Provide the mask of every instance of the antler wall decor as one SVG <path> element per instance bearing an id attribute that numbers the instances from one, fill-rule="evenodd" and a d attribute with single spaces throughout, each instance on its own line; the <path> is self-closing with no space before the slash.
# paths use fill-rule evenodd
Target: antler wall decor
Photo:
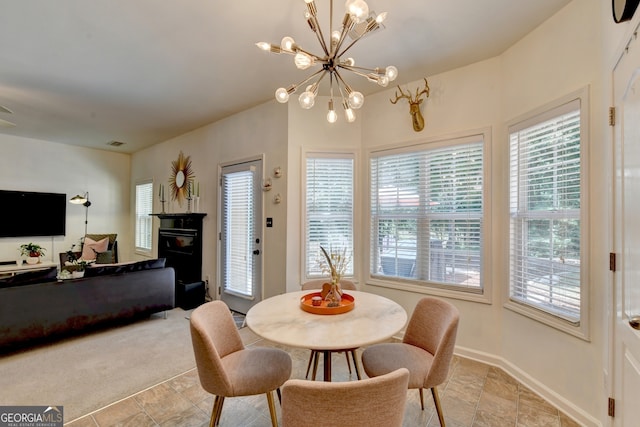
<path id="1" fill-rule="evenodd" d="M 412 97 L 410 94 L 404 93 L 400 86 L 398 86 L 401 96 L 396 92 L 396 96 L 395 100 L 390 100 L 392 104 L 396 104 L 399 99 L 406 98 L 410 106 L 410 114 L 412 117 L 413 130 L 417 132 L 424 130 L 424 119 L 420 110 L 420 105 L 424 98 L 421 98 L 421 95 L 425 94 L 427 99 L 429 97 L 430 89 L 426 78 L 424 78 L 425 86 L 420 92 L 420 88 L 416 89 L 415 97 Z"/>

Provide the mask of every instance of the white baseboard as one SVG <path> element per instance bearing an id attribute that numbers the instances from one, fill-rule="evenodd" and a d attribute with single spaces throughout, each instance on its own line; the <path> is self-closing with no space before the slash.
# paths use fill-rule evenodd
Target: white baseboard
<path id="1" fill-rule="evenodd" d="M 456 346 L 455 350 L 455 354 L 462 357 L 474 360 L 503 369 L 507 373 L 564 413 L 580 424 L 586 427 L 603 427 L 602 423 L 591 415 L 587 413 L 582 409 L 547 387 L 512 363 L 505 359 L 494 355 L 462 347 Z"/>

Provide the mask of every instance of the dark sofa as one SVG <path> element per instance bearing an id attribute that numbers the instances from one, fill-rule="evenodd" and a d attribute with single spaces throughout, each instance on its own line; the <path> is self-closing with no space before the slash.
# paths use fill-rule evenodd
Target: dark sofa
<path id="1" fill-rule="evenodd" d="M 0 350 L 6 350 L 19 345 L 29 344 L 59 336 L 85 330 L 89 327 L 117 321 L 128 320 L 175 308 L 175 273 L 172 267 L 164 268 L 164 259 L 115 266 L 103 266 L 87 269 L 84 278 L 61 281 L 56 280 L 56 269 L 30 273 L 25 273 L 0 281 Z"/>

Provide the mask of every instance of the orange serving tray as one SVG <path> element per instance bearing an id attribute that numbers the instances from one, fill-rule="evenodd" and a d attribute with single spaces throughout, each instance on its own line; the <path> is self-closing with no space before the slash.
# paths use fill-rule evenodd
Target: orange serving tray
<path id="1" fill-rule="evenodd" d="M 328 315 L 342 314 L 350 311 L 353 309 L 355 304 L 354 297 L 343 292 L 341 301 L 339 306 L 335 307 L 327 307 L 328 302 L 323 300 L 321 306 L 312 306 L 312 297 L 317 296 L 322 296 L 320 291 L 304 295 L 299 302 L 302 310 L 315 314 Z"/>

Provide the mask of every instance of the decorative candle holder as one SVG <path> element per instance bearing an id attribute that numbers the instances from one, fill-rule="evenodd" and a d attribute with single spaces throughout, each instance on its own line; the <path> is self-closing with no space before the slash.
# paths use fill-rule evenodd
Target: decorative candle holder
<path id="1" fill-rule="evenodd" d="M 165 212 L 165 204 L 166 200 L 162 199 L 160 200 L 162 208 L 161 211 L 161 213 L 164 214 Z"/>
<path id="2" fill-rule="evenodd" d="M 191 208 L 191 203 L 193 198 L 190 195 L 186 198 L 187 202 L 187 208 L 186 213 L 188 214 L 192 213 Z"/>

